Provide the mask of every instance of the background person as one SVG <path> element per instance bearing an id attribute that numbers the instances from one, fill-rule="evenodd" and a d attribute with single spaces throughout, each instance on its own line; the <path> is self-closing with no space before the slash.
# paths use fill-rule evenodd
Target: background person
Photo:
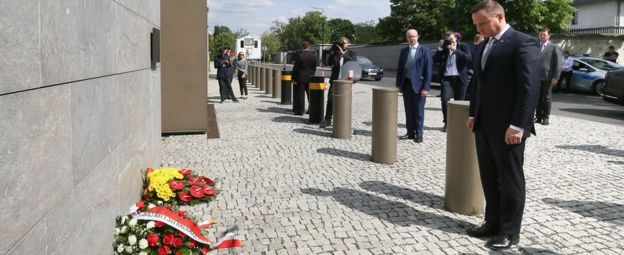
<path id="1" fill-rule="evenodd" d="M 569 56 L 569 51 L 564 51 L 563 56 L 563 61 L 562 70 L 560 76 L 560 78 L 556 87 L 556 91 L 560 91 L 562 90 L 565 92 L 569 92 L 571 87 L 570 85 L 573 67 L 573 61 Z M 563 89 L 563 85 L 562 81 L 564 81 L 565 79 L 565 89 Z"/>
<path id="2" fill-rule="evenodd" d="M 343 64 L 349 61 L 356 61 L 357 55 L 354 51 L 348 49 L 349 45 L 349 39 L 345 37 L 340 37 L 337 42 L 333 44 L 328 61 L 328 66 L 331 66 L 330 84 L 327 101 L 325 116 L 325 120 L 321 123 L 320 127 L 324 128 L 328 126 L 331 126 L 331 122 L 333 113 L 333 81 L 339 79 L 341 68 Z"/>
<path id="3" fill-rule="evenodd" d="M 309 86 L 310 76 L 314 75 L 316 71 L 317 58 L 315 54 L 310 51 L 310 43 L 307 41 L 303 41 L 303 51 L 299 55 L 297 60 L 294 65 L 292 72 L 292 77 L 296 84 L 294 86 L 293 97 L 297 99 L 292 101 L 294 102 L 293 108 L 294 114 L 299 115 L 303 115 L 305 108 L 305 100 L 307 97 L 309 102 Z"/>
<path id="4" fill-rule="evenodd" d="M 234 71 L 231 63 L 229 59 L 229 49 L 225 48 L 220 48 L 219 53 L 215 56 L 214 67 L 217 68 L 217 77 L 219 85 L 220 99 L 222 104 L 227 98 L 231 99 L 235 102 L 239 102 L 236 98 L 233 93 L 231 85 L 232 80 Z"/>
<path id="5" fill-rule="evenodd" d="M 619 56 L 619 54 L 616 50 L 615 52 L 615 47 L 612 45 L 608 47 L 609 50 L 603 54 L 603 59 L 610 61 L 614 63 L 617 63 L 617 60 Z"/>
<path id="6" fill-rule="evenodd" d="M 549 117 L 551 108 L 552 88 L 556 86 L 558 83 L 562 68 L 563 61 L 563 57 L 559 48 L 557 45 L 550 42 L 550 30 L 547 28 L 541 28 L 538 33 L 541 51 L 541 56 L 542 60 L 541 67 L 541 87 L 539 100 L 537 105 L 535 122 L 544 125 L 549 125 Z"/>
<path id="7" fill-rule="evenodd" d="M 418 32 L 414 29 L 410 29 L 406 31 L 406 39 L 409 45 L 401 50 L 398 62 L 395 85 L 402 92 L 406 117 L 407 134 L 399 137 L 400 140 L 408 139 L 412 139 L 417 143 L 423 143 L 424 109 L 427 96 L 431 86 L 432 66 L 433 61 L 428 48 L 418 43 Z"/>
<path id="8" fill-rule="evenodd" d="M 240 89 L 241 99 L 247 99 L 248 93 L 247 84 L 247 68 L 248 64 L 244 54 L 243 52 L 239 52 L 237 58 L 236 64 L 237 72 L 237 76 L 239 84 Z"/>
<path id="9" fill-rule="evenodd" d="M 470 103 L 469 117 L 466 123 L 468 130 L 473 131 L 475 135 L 478 162 L 482 185 L 486 201 L 485 222 L 481 225 L 467 230 L 468 235 L 476 237 L 493 237 L 485 244 L 488 248 L 496 250 L 508 249 L 519 241 L 520 232 L 526 194 L 524 173 L 523 169 L 525 141 L 534 130 L 532 121 L 540 86 L 540 48 L 535 38 L 515 30 L 506 23 L 504 8 L 495 1 L 483 0 L 471 9 L 473 23 L 476 27 L 478 32 L 490 38 L 480 44 L 474 59 L 476 85 Z"/>

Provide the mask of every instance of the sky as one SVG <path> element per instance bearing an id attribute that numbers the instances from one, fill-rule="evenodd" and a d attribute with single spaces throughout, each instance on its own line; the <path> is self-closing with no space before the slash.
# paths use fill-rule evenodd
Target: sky
<path id="1" fill-rule="evenodd" d="M 224 26 L 228 26 L 232 31 L 236 31 L 241 28 L 247 30 L 252 36 L 259 36 L 264 32 L 269 30 L 275 20 L 287 23 L 289 18 L 300 16 L 304 16 L 306 12 L 313 11 L 321 11 L 328 19 L 339 18 L 348 19 L 355 23 L 370 21 L 377 23 L 379 19 L 390 15 L 390 0 L 281 0 L 208 0 L 209 11 L 208 14 L 208 20 L 209 32 L 212 33 L 215 25 Z"/>

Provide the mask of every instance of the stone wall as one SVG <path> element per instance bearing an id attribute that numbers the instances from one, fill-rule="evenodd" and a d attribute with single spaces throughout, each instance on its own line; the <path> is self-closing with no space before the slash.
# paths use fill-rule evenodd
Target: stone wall
<path id="1" fill-rule="evenodd" d="M 0 254 L 111 254 L 115 215 L 127 212 L 129 206 L 139 198 L 142 169 L 159 164 L 160 154 L 161 112 L 160 68 L 150 69 L 150 33 L 154 27 L 160 27 L 160 2 L 151 0 L 0 0 L 0 105 L 0 205 Z"/>
<path id="2" fill-rule="evenodd" d="M 618 63 L 623 64 L 624 62 L 624 35 L 554 35 L 550 40 L 560 45 L 559 46 L 564 50 L 568 50 L 572 54 L 587 54 L 596 57 L 601 57 L 607 51 L 609 46 L 613 45 L 619 54 Z"/>

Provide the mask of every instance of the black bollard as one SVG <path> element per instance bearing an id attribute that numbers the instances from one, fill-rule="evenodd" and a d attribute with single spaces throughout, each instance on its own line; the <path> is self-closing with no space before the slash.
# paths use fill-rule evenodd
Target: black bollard
<path id="1" fill-rule="evenodd" d="M 325 83 L 324 81 L 325 77 L 321 76 L 311 76 L 309 86 L 309 97 L 310 102 L 309 109 L 309 123 L 319 123 L 323 120 L 324 116 L 324 107 L 325 101 L 324 97 L 325 91 Z"/>
<path id="2" fill-rule="evenodd" d="M 288 71 L 285 70 L 281 71 L 281 89 L 282 87 L 281 96 L 281 104 L 283 104 L 288 105 L 292 103 L 291 99 L 292 97 L 292 87 L 291 89 L 292 84 L 291 71 Z"/>

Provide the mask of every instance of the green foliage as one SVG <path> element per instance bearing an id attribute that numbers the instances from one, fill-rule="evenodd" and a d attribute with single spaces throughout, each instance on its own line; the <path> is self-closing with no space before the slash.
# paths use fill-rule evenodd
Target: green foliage
<path id="1" fill-rule="evenodd" d="M 235 45 L 237 37 L 230 29 L 229 27 L 225 26 L 215 26 L 212 35 L 209 39 L 209 43 L 210 59 L 214 59 L 214 56 L 218 53 L 218 49 L 222 47 L 228 47 L 231 49 L 235 49 Z"/>
<path id="2" fill-rule="evenodd" d="M 423 40 L 439 38 L 442 33 L 447 30 L 448 18 L 448 11 L 454 7 L 453 0 L 440 0 L 436 1 L 424 0 L 391 0 L 391 15 L 380 20 L 379 24 L 377 28 L 381 33 L 382 39 L 389 42 L 400 42 L 404 41 L 404 34 L 406 30 L 413 28 L 417 30 L 421 39 Z"/>
<path id="3" fill-rule="evenodd" d="M 335 41 L 339 38 L 342 37 L 346 37 L 350 39 L 352 41 L 355 35 L 355 27 L 351 21 L 346 19 L 336 18 L 329 20 L 330 43 Z"/>
<path id="4" fill-rule="evenodd" d="M 301 49 L 303 41 L 307 40 L 312 44 L 318 44 L 329 39 L 329 32 L 327 18 L 317 11 L 312 11 L 307 13 L 302 17 L 290 18 L 288 23 L 283 25 L 278 21 L 273 22 L 276 24 L 272 29 L 279 36 L 283 50 L 296 50 Z"/>
<path id="5" fill-rule="evenodd" d="M 351 41 L 355 44 L 362 44 L 380 42 L 380 37 L 377 31 L 375 21 L 369 21 L 367 22 L 359 23 L 354 25 L 355 33 L 354 31 L 354 36 Z"/>
<path id="6" fill-rule="evenodd" d="M 267 32 L 269 31 L 265 32 L 261 35 L 262 46 L 267 48 L 267 50 L 264 54 L 266 55 L 262 57 L 268 61 L 272 61 L 272 57 L 275 52 L 279 52 L 282 47 L 280 39 L 277 33 L 273 32 Z"/>

